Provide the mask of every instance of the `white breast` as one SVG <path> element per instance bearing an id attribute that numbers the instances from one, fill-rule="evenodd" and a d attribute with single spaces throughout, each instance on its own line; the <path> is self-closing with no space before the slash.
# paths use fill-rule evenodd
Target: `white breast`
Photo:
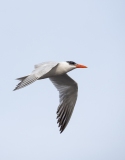
<path id="1" fill-rule="evenodd" d="M 52 69 L 47 75 L 46 73 L 46 78 L 48 78 L 54 76 L 61 75 L 66 73 L 76 68 L 75 66 L 70 65 L 66 62 L 60 62 L 57 66 Z"/>
<path id="2" fill-rule="evenodd" d="M 54 74 L 59 75 L 64 74 L 76 68 L 75 66 L 68 64 L 70 63 L 64 62 L 60 62 L 57 67 L 56 66 L 53 70 Z"/>

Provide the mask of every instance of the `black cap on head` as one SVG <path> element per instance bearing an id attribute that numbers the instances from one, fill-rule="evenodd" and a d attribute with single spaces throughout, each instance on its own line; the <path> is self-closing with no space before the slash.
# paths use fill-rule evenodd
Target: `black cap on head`
<path id="1" fill-rule="evenodd" d="M 71 61 L 67 61 L 69 64 L 73 65 L 77 64 L 75 62 Z"/>

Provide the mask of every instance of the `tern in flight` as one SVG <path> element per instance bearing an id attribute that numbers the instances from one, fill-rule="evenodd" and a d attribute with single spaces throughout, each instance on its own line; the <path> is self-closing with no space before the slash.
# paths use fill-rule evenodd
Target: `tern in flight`
<path id="1" fill-rule="evenodd" d="M 76 82 L 71 78 L 67 75 L 67 72 L 77 68 L 88 68 L 84 65 L 78 64 L 72 61 L 67 61 L 65 62 L 44 62 L 34 66 L 35 67 L 35 71 L 34 69 L 31 74 L 28 75 L 23 77 L 17 78 L 20 82 L 16 87 L 14 90 L 14 91 L 22 88 L 36 81 L 37 80 L 46 79 L 44 78 L 49 78 L 54 85 L 57 89 L 59 91 L 59 95 L 60 103 L 57 110 L 57 123 L 59 123 L 60 131 L 60 133 L 62 133 L 66 127 L 69 121 L 73 111 L 77 98 L 78 86 Z"/>

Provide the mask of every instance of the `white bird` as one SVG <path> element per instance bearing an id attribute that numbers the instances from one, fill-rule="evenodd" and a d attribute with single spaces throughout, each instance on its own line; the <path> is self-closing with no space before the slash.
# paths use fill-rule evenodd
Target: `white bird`
<path id="1" fill-rule="evenodd" d="M 68 72 L 74 69 L 79 68 L 87 68 L 86 66 L 79 64 L 76 63 L 72 61 L 68 61 L 64 62 L 44 62 L 34 66 L 35 68 L 36 69 L 32 71 L 32 73 L 26 76 L 18 78 L 16 79 L 21 81 L 16 87 L 14 90 L 17 90 L 22 88 L 38 80 L 46 78 L 49 78 L 52 82 L 59 92 L 60 103 L 57 110 L 57 119 L 58 119 L 57 123 L 59 123 L 60 131 L 60 133 L 62 133 L 66 127 L 69 121 L 73 111 L 77 98 L 78 86 L 76 82 L 66 74 Z"/>

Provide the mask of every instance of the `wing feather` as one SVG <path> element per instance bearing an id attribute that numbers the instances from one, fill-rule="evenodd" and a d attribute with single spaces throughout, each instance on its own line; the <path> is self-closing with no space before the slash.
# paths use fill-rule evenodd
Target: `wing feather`
<path id="1" fill-rule="evenodd" d="M 57 123 L 59 123 L 60 131 L 60 133 L 62 133 L 66 127 L 70 119 L 73 112 L 73 111 L 77 98 L 78 87 L 76 82 L 66 74 L 58 76 L 54 77 L 51 77 L 50 79 L 55 86 L 59 92 L 60 103 L 57 110 Z"/>
<path id="2" fill-rule="evenodd" d="M 22 77 L 16 79 L 21 81 L 16 87 L 14 90 L 14 91 L 18 89 L 20 89 L 34 82 L 39 79 L 43 79 L 41 78 L 45 76 L 43 75 L 46 75 L 50 70 L 51 72 L 51 69 L 55 67 L 55 66 L 59 64 L 56 62 L 44 62 L 35 66 L 35 70 L 29 75 Z"/>
<path id="3" fill-rule="evenodd" d="M 38 77 L 33 76 L 35 75 L 31 75 L 27 77 L 18 84 L 14 90 L 14 91 L 22 88 L 27 86 L 28 85 L 32 83 L 38 79 Z"/>

